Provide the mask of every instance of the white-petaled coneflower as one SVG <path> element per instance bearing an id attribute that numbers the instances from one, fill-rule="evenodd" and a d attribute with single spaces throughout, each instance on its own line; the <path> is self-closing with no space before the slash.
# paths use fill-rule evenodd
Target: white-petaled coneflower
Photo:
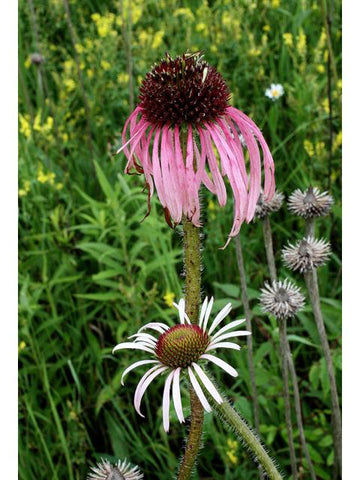
<path id="1" fill-rule="evenodd" d="M 288 199 L 288 209 L 297 215 L 307 219 L 327 215 L 329 212 L 334 202 L 333 197 L 326 192 L 322 192 L 316 187 L 309 186 L 309 188 L 305 191 L 301 191 L 300 189 L 296 189 Z"/>
<path id="2" fill-rule="evenodd" d="M 284 198 L 283 192 L 276 191 L 273 196 L 271 200 L 267 200 L 264 196 L 262 191 L 260 194 L 257 203 L 255 211 L 255 217 L 259 219 L 264 219 L 268 215 L 279 210 L 281 208 Z"/>
<path id="3" fill-rule="evenodd" d="M 216 332 L 214 331 L 229 313 L 231 309 L 231 303 L 229 303 L 217 314 L 209 328 L 208 323 L 214 300 L 206 298 L 202 305 L 198 326 L 191 323 L 185 311 L 185 301 L 181 299 L 178 305 L 174 303 L 179 313 L 180 324 L 170 327 L 163 323 L 157 322 L 149 323 L 140 328 L 137 333 L 128 338 L 135 341 L 118 344 L 112 352 L 122 349 L 135 349 L 144 351 L 151 354 L 151 358 L 135 362 L 124 370 L 121 380 L 122 385 L 125 376 L 132 370 L 143 365 L 154 364 L 144 375 L 136 387 L 134 398 L 135 409 L 140 416 L 144 417 L 140 410 L 141 401 L 146 390 L 152 381 L 159 375 L 167 374 L 163 394 L 163 421 L 164 431 L 169 432 L 170 390 L 171 389 L 175 411 L 181 424 L 185 421 L 183 413 L 180 390 L 180 379 L 181 373 L 185 373 L 205 410 L 209 412 L 211 407 L 203 391 L 204 387 L 219 405 L 224 401 L 202 367 L 203 364 L 211 362 L 221 368 L 234 377 L 238 375 L 237 371 L 227 363 L 209 352 L 221 348 L 240 350 L 240 346 L 226 340 L 251 334 L 244 330 L 229 331 L 243 323 L 246 319 L 234 320 Z M 145 329 L 151 329 L 158 333 L 158 337 L 144 332 Z"/>
<path id="4" fill-rule="evenodd" d="M 331 252 L 330 243 L 322 239 L 318 240 L 310 236 L 299 241 L 294 245 L 290 244 L 282 249 L 282 256 L 285 263 L 290 269 L 302 273 L 312 270 L 313 268 L 317 268 L 323 265 L 328 259 Z"/>
<path id="5" fill-rule="evenodd" d="M 286 319 L 294 316 L 297 312 L 303 308 L 305 299 L 300 290 L 296 285 L 286 279 L 283 281 L 273 281 L 272 284 L 265 283 L 264 287 L 261 291 L 260 301 L 263 311 L 275 316 L 278 319 Z"/>
<path id="6" fill-rule="evenodd" d="M 194 54 L 187 53 L 173 58 L 167 54 L 145 77 L 140 87 L 139 103 L 126 122 L 122 134 L 123 145 L 118 151 L 123 150 L 128 160 L 124 173 L 129 173 L 133 170 L 144 175 L 149 197 L 148 204 L 155 189 L 165 212 L 168 223 L 178 224 L 185 215 L 195 226 L 200 227 L 200 205 L 199 192 L 202 185 L 216 195 L 220 206 L 225 206 L 228 198 L 224 178 L 228 179 L 234 199 L 234 217 L 229 239 L 237 235 L 243 222 L 250 222 L 254 216 L 256 204 L 261 188 L 263 174 L 264 182 L 263 186 L 265 198 L 271 199 L 275 191 L 274 164 L 269 148 L 260 130 L 254 122 L 241 111 L 230 105 L 230 90 L 221 74 L 204 60 L 203 55 L 199 52 Z M 245 158 L 248 151 L 248 162 Z"/>
<path id="7" fill-rule="evenodd" d="M 138 480 L 143 479 L 143 475 L 137 466 L 133 467 L 132 465 L 125 460 L 123 461 L 118 460 L 117 464 L 112 464 L 107 460 L 101 459 L 101 462 L 97 464 L 97 466 L 91 468 L 92 472 L 88 475 L 87 480 Z"/>

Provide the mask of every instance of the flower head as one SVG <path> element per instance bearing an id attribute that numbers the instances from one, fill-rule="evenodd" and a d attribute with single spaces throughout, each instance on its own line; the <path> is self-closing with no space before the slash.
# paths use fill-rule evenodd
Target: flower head
<path id="1" fill-rule="evenodd" d="M 264 312 L 272 314 L 278 319 L 285 319 L 294 316 L 297 312 L 303 308 L 305 299 L 298 287 L 286 279 L 285 281 L 273 281 L 272 284 L 265 283 L 264 287 L 261 291 L 260 302 L 262 304 L 262 308 Z"/>
<path id="2" fill-rule="evenodd" d="M 260 144 L 264 169 L 264 195 L 270 200 L 275 190 L 273 158 L 259 129 L 249 117 L 229 104 L 230 92 L 221 74 L 206 62 L 200 53 L 183 55 L 173 58 L 168 55 L 146 75 L 140 88 L 139 104 L 127 120 L 122 135 L 123 145 L 118 151 L 123 150 L 128 160 L 124 173 L 128 173 L 133 169 L 144 174 L 150 200 L 155 187 L 168 220 L 178 224 L 184 214 L 195 226 L 200 226 L 200 210 L 199 191 L 202 185 L 216 195 L 221 206 L 226 206 L 227 193 L 223 177 L 228 178 L 234 197 L 234 219 L 229 239 L 237 234 L 243 221 L 249 222 L 253 217 L 261 186 L 261 165 Z M 244 149 L 249 151 L 250 176 L 246 170 Z"/>
<path id="3" fill-rule="evenodd" d="M 316 187 L 309 186 L 309 188 L 305 191 L 301 191 L 300 189 L 296 189 L 291 195 L 288 202 L 288 206 L 289 210 L 295 213 L 295 214 L 304 218 L 311 218 L 320 216 L 324 216 L 328 214 L 334 202 L 333 197 L 326 192 L 322 192 Z"/>
<path id="4" fill-rule="evenodd" d="M 45 62 L 43 61 L 45 60 L 43 56 L 39 53 L 35 53 L 37 52 L 33 53 L 30 56 L 31 63 L 38 66 L 39 65 L 40 65 Z"/>
<path id="5" fill-rule="evenodd" d="M 265 96 L 269 98 L 274 101 L 278 100 L 280 97 L 284 95 L 284 89 L 282 85 L 280 84 L 271 84 L 270 88 L 266 89 L 265 94 Z"/>
<path id="6" fill-rule="evenodd" d="M 264 219 L 268 215 L 273 212 L 277 211 L 281 208 L 284 198 L 283 192 L 276 191 L 274 195 L 271 200 L 267 200 L 261 192 L 257 202 L 255 213 L 255 217 L 260 219 Z"/>
<path id="7" fill-rule="evenodd" d="M 223 400 L 201 366 L 205 362 L 211 362 L 218 366 L 234 377 L 238 375 L 235 369 L 223 360 L 208 352 L 221 348 L 240 350 L 240 346 L 226 340 L 233 338 L 251 334 L 246 330 L 230 331 L 243 323 L 246 319 L 236 320 L 221 328 L 215 334 L 215 330 L 229 313 L 231 309 L 231 303 L 227 304 L 217 315 L 208 329 L 208 323 L 214 300 L 206 298 L 202 305 L 200 316 L 199 325 L 191 324 L 185 310 L 185 301 L 181 299 L 178 305 L 174 303 L 179 313 L 180 324 L 170 327 L 163 323 L 155 322 L 144 325 L 137 333 L 128 338 L 136 340 L 129 342 L 121 343 L 114 348 L 113 352 L 122 349 L 136 349 L 151 353 L 151 358 L 135 362 L 124 370 L 121 380 L 122 385 L 125 376 L 132 370 L 143 365 L 154 364 L 142 377 L 135 391 L 134 400 L 135 409 L 139 415 L 144 416 L 139 409 L 143 395 L 150 384 L 158 375 L 167 374 L 163 395 L 163 424 L 165 432 L 169 431 L 170 388 L 172 390 L 172 397 L 176 413 L 180 422 L 184 422 L 180 390 L 180 377 L 181 373 L 188 375 L 191 384 L 205 410 L 212 411 L 203 391 L 204 387 L 219 405 Z M 159 335 L 156 337 L 143 331 L 147 329 L 154 330 Z"/>
<path id="8" fill-rule="evenodd" d="M 290 269 L 302 273 L 312 270 L 313 268 L 317 268 L 323 265 L 328 259 L 331 252 L 330 244 L 323 239 L 317 240 L 313 237 L 310 236 L 299 241 L 294 245 L 290 244 L 282 250 L 282 256 L 285 263 Z"/>
<path id="9" fill-rule="evenodd" d="M 139 480 L 143 478 L 143 474 L 142 474 L 137 466 L 133 467 L 125 460 L 122 462 L 118 460 L 117 464 L 113 465 L 107 460 L 102 459 L 100 463 L 98 463 L 96 467 L 91 468 L 92 472 L 88 475 L 87 480 Z"/>

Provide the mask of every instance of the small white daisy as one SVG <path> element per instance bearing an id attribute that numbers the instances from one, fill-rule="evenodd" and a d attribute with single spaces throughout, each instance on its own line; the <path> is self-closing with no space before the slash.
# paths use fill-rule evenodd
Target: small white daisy
<path id="1" fill-rule="evenodd" d="M 211 408 L 202 389 L 207 390 L 219 405 L 223 400 L 214 385 L 199 364 L 203 361 L 212 362 L 234 377 L 238 376 L 237 371 L 227 363 L 208 352 L 221 348 L 240 350 L 240 346 L 227 340 L 231 338 L 250 335 L 249 331 L 242 330 L 230 331 L 243 323 L 245 319 L 236 320 L 221 328 L 214 334 L 215 330 L 229 313 L 232 307 L 230 302 L 217 314 L 209 328 L 208 323 L 214 301 L 213 296 L 209 302 L 207 297 L 201 306 L 199 325 L 192 325 L 185 311 L 185 300 L 181 299 L 178 305 L 174 303 L 179 313 L 180 324 L 172 327 L 160 322 L 149 323 L 140 328 L 138 332 L 130 337 L 134 341 L 121 343 L 114 348 L 113 352 L 122 349 L 138 349 L 151 354 L 152 358 L 138 361 L 127 367 L 123 373 L 121 380 L 122 386 L 124 377 L 132 370 L 143 365 L 154 364 L 143 376 L 137 386 L 134 397 L 134 403 L 135 409 L 140 416 L 144 417 L 140 410 L 141 401 L 146 390 L 150 384 L 158 375 L 167 373 L 163 394 L 163 421 L 164 431 L 169 432 L 170 389 L 172 389 L 172 397 L 176 413 L 180 423 L 185 422 L 182 406 L 180 390 L 180 373 L 186 373 L 205 411 L 211 412 Z M 150 328 L 159 334 L 158 338 L 143 331 Z"/>
<path id="2" fill-rule="evenodd" d="M 267 97 L 274 101 L 278 100 L 283 94 L 284 96 L 284 89 L 282 85 L 280 84 L 271 84 L 270 88 L 266 89 L 265 94 Z"/>

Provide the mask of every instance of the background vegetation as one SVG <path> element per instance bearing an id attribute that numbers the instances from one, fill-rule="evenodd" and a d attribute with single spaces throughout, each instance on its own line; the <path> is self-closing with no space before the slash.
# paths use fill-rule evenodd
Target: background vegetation
<path id="1" fill-rule="evenodd" d="M 275 157 L 277 186 L 288 196 L 296 187 L 305 188 L 310 184 L 330 190 L 336 201 L 330 217 L 317 223 L 318 235 L 331 240 L 333 251 L 330 263 L 319 271 L 322 306 L 340 386 L 341 365 L 340 174 L 341 142 L 340 100 L 341 96 L 341 39 L 340 0 L 330 1 L 329 13 L 335 69 L 331 67 L 322 6 L 326 1 L 296 0 L 187 0 L 80 0 L 19 0 L 19 185 L 20 255 L 19 262 L 20 460 L 19 475 L 21 479 L 84 479 L 90 465 L 103 456 L 127 458 L 141 466 L 146 478 L 168 479 L 174 473 L 183 444 L 184 427 L 174 421 L 169 435 L 164 434 L 161 424 L 162 381 L 153 383 L 144 401 L 145 421 L 135 414 L 131 398 L 140 374 L 129 375 L 126 388 L 120 388 L 119 376 L 135 355 L 129 351 L 112 357 L 111 348 L 131 334 L 145 321 L 160 320 L 176 322 L 176 311 L 170 306 L 173 295 L 178 299 L 182 291 L 182 250 L 180 228 L 173 232 L 164 222 L 162 211 L 154 197 L 152 214 L 141 224 L 147 208 L 142 177 L 124 177 L 125 157 L 113 155 L 120 142 L 120 131 L 136 100 L 139 84 L 150 66 L 168 51 L 174 55 L 187 51 L 204 50 L 207 60 L 221 71 L 233 92 L 232 103 L 259 123 Z M 268 277 L 260 223 L 254 222 L 241 229 L 252 309 L 256 316 L 254 330 L 256 376 L 261 410 L 261 435 L 285 472 L 289 470 L 276 321 L 261 314 L 257 300 L 259 290 Z M 309 305 L 289 326 L 290 340 L 299 376 L 306 435 L 319 479 L 331 479 L 332 451 L 329 384 L 313 317 Z M 215 295 L 217 309 L 231 299 L 234 318 L 243 315 L 233 241 L 225 251 L 221 251 L 232 222 L 232 204 L 221 210 L 208 192 L 203 191 L 204 252 L 203 292 Z M 258 479 L 256 468 L 243 447 L 209 414 L 206 418 L 205 449 L 197 464 L 199 479 Z M 240 353 L 227 352 L 228 359 L 241 373 L 236 381 L 218 372 L 218 378 L 242 413 L 253 425 L 246 345 Z M 282 266 L 279 255 L 281 246 L 302 236 L 305 225 L 284 208 L 272 218 L 280 277 L 289 276 L 303 287 L 302 277 L 292 275 Z M 272 82 L 284 85 L 285 96 L 274 102 L 263 94 Z M 45 61 L 39 66 L 30 59 L 33 52 L 41 53 Z M 295 440 L 299 454 L 299 438 L 296 430 Z M 302 478 L 308 478 L 305 467 Z"/>

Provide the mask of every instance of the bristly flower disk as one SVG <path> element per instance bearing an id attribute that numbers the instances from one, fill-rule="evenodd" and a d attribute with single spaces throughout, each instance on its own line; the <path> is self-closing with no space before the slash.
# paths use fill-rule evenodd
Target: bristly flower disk
<path id="1" fill-rule="evenodd" d="M 128 159 L 124 173 L 130 173 L 132 169 L 144 174 L 149 194 L 149 203 L 155 187 L 169 223 L 171 218 L 175 224 L 180 223 L 183 214 L 196 226 L 200 226 L 200 210 L 199 191 L 202 185 L 216 195 L 221 206 L 226 206 L 227 193 L 223 177 L 228 178 L 234 197 L 234 219 L 229 238 L 236 236 L 243 221 L 251 221 L 261 189 L 262 159 L 264 171 L 264 195 L 269 201 L 275 192 L 274 165 L 270 151 L 259 129 L 249 117 L 229 104 L 230 92 L 222 76 L 204 60 L 201 54 L 183 54 L 173 59 L 168 55 L 147 74 L 140 88 L 139 104 L 125 123 L 122 136 L 123 145 L 118 151 L 123 150 Z M 248 177 L 245 158 L 247 149 L 249 157 L 250 172 Z"/>
<path id="2" fill-rule="evenodd" d="M 265 283 L 265 288 L 261 289 L 260 303 L 262 304 L 262 308 L 264 312 L 274 315 L 278 319 L 284 319 L 292 317 L 300 310 L 303 308 L 305 299 L 299 288 L 286 279 L 285 281 L 273 281 L 272 284 Z"/>
<path id="3" fill-rule="evenodd" d="M 331 252 L 330 244 L 323 239 L 318 240 L 310 236 L 299 241 L 294 245 L 290 244 L 282 250 L 282 256 L 285 263 L 291 270 L 300 271 L 300 273 L 304 273 L 321 266 L 326 263 Z"/>
<path id="4" fill-rule="evenodd" d="M 143 365 L 154 364 L 142 377 L 135 391 L 134 402 L 135 408 L 138 414 L 143 416 L 140 410 L 141 401 L 146 390 L 150 384 L 159 374 L 167 373 L 163 395 L 163 421 L 164 431 L 169 432 L 170 389 L 172 389 L 172 397 L 176 413 L 180 423 L 185 421 L 183 413 L 180 390 L 180 376 L 182 372 L 186 374 L 204 409 L 209 412 L 211 407 L 203 391 L 204 387 L 219 405 L 223 401 L 216 388 L 200 365 L 204 362 L 211 362 L 221 368 L 234 377 L 238 375 L 235 369 L 223 360 L 209 353 L 213 349 L 225 348 L 240 350 L 240 346 L 226 340 L 251 334 L 244 330 L 230 331 L 243 323 L 246 319 L 236 320 L 231 322 L 214 333 L 215 330 L 229 313 L 231 309 L 231 303 L 227 304 L 217 315 L 209 328 L 208 323 L 214 300 L 206 298 L 201 309 L 199 325 L 192 325 L 185 311 L 185 301 L 181 299 L 178 305 L 174 303 L 179 312 L 180 324 L 170 327 L 163 323 L 155 322 L 144 325 L 137 333 L 128 339 L 135 338 L 133 342 L 121 343 L 114 348 L 113 352 L 122 349 L 136 349 L 150 353 L 152 358 L 135 362 L 124 370 L 121 380 L 122 385 L 125 376 L 132 370 Z M 147 329 L 153 330 L 161 335 L 157 338 L 143 331 Z"/>
<path id="5" fill-rule="evenodd" d="M 125 460 L 122 463 L 119 459 L 115 465 L 113 465 L 107 460 L 102 459 L 100 463 L 98 463 L 96 467 L 92 467 L 92 472 L 88 475 L 87 480 L 139 480 L 143 479 L 143 475 L 137 466 L 133 467 Z"/>
<path id="6" fill-rule="evenodd" d="M 260 193 L 259 198 L 257 202 L 255 213 L 255 218 L 263 219 L 267 216 L 274 212 L 278 211 L 281 207 L 284 199 L 284 196 L 282 192 L 276 191 L 273 196 L 271 200 L 267 200 L 264 196 L 262 192 Z"/>
<path id="7" fill-rule="evenodd" d="M 333 197 L 326 192 L 322 192 L 316 187 L 309 186 L 309 188 L 305 191 L 301 191 L 300 189 L 296 189 L 291 195 L 288 202 L 288 209 L 297 215 L 307 219 L 327 215 L 329 212 L 334 202 Z"/>

